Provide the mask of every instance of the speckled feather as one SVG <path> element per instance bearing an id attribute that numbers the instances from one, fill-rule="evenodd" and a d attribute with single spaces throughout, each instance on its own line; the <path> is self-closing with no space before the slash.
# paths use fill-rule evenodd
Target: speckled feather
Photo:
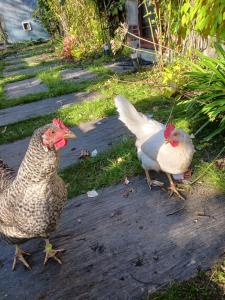
<path id="1" fill-rule="evenodd" d="M 40 237 L 48 237 L 50 233 L 54 231 L 64 206 L 67 200 L 67 189 L 63 180 L 59 177 L 57 173 L 59 162 L 59 153 L 54 149 L 49 149 L 42 144 L 42 134 L 49 128 L 55 128 L 55 125 L 49 124 L 35 131 L 32 137 L 27 152 L 15 177 L 12 170 L 2 163 L 0 165 L 0 174 L 2 182 L 0 184 L 1 193 L 0 198 L 0 236 L 9 243 L 21 243 L 28 239 Z"/>

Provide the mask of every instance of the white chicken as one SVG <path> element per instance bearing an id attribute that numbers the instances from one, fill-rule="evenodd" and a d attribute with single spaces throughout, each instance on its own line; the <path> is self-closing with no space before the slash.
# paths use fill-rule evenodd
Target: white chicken
<path id="1" fill-rule="evenodd" d="M 119 114 L 119 118 L 136 137 L 137 154 L 140 161 L 145 172 L 148 184 L 151 190 L 152 181 L 149 174 L 149 170 L 160 171 L 165 172 L 169 180 L 170 184 L 169 190 L 171 191 L 171 195 L 175 192 L 180 198 L 185 199 L 178 191 L 172 179 L 171 174 L 173 175 L 184 174 L 188 169 L 191 163 L 195 150 L 190 136 L 181 129 L 176 129 L 174 125 L 170 123 L 166 126 L 161 123 L 150 118 L 137 111 L 131 103 L 122 96 L 117 96 L 115 99 L 115 104 Z"/>

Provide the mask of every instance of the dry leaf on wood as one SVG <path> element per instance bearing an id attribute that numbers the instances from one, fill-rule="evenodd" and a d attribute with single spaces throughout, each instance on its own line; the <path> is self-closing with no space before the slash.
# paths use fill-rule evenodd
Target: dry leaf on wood
<path id="1" fill-rule="evenodd" d="M 126 177 L 124 181 L 124 184 L 127 185 L 130 183 L 130 182 L 127 177 Z"/>
<path id="2" fill-rule="evenodd" d="M 81 150 L 80 154 L 79 159 L 84 159 L 90 157 L 90 151 L 89 151 L 86 149 L 81 149 Z"/>
<path id="3" fill-rule="evenodd" d="M 136 191 L 135 190 L 134 188 L 130 188 L 122 192 L 122 196 L 125 198 L 127 198 L 131 192 L 132 193 Z"/>

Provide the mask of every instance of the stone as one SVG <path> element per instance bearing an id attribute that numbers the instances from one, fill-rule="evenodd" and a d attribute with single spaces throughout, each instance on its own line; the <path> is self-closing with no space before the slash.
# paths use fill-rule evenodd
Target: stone
<path id="1" fill-rule="evenodd" d="M 47 92 L 48 90 L 48 88 L 40 79 L 36 78 L 31 78 L 29 79 L 28 79 L 7 84 L 5 87 L 6 97 L 9 99 L 25 96 L 25 95 L 38 93 L 43 92 Z"/>
<path id="2" fill-rule="evenodd" d="M 50 98 L 22 105 L 15 106 L 8 108 L 0 110 L 0 126 L 4 126 L 15 123 L 19 121 L 25 120 L 42 115 L 45 115 L 54 112 L 60 108 L 77 103 L 88 100 L 92 100 L 96 98 L 96 97 L 100 97 L 100 94 L 87 92 L 81 92 L 77 93 L 74 93 L 61 96 L 55 97 Z"/>

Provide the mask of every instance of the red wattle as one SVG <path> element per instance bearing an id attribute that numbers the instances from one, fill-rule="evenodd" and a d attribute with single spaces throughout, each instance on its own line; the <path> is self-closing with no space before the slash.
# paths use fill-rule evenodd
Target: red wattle
<path id="1" fill-rule="evenodd" d="M 170 141 L 170 143 L 172 146 L 173 147 L 177 147 L 179 143 L 179 141 Z"/>
<path id="2" fill-rule="evenodd" d="M 63 139 L 59 141 L 54 144 L 56 150 L 58 150 L 62 148 L 67 145 L 68 141 L 65 139 Z"/>

